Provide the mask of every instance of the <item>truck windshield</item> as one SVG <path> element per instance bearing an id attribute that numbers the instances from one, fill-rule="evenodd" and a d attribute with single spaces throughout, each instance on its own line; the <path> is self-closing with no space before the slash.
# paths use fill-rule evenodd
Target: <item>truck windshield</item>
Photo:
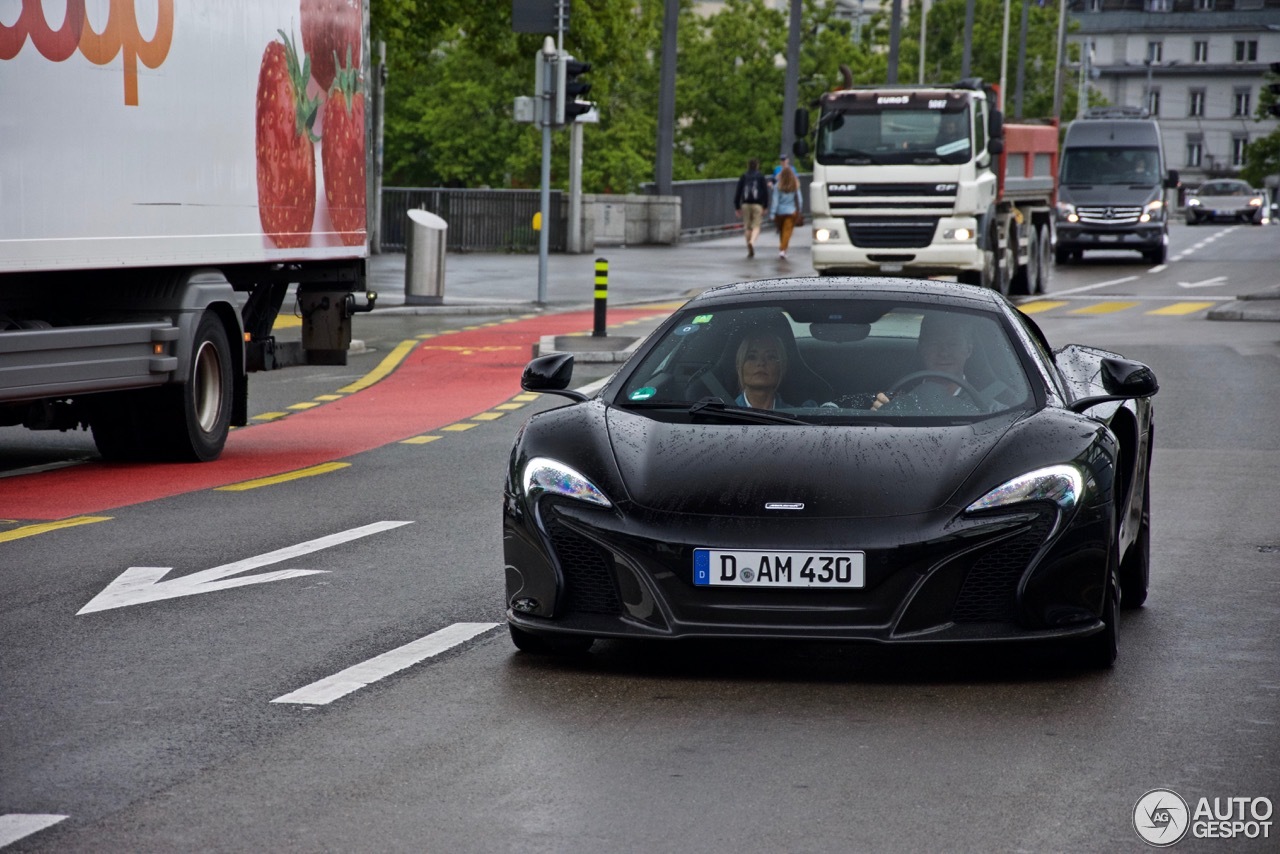
<path id="1" fill-rule="evenodd" d="M 972 158 L 972 123 L 968 106 L 950 99 L 940 99 L 941 106 L 930 108 L 928 100 L 918 103 L 913 102 L 901 107 L 890 108 L 871 103 L 843 104 L 825 109 L 819 123 L 816 158 L 823 165 L 916 164 L 964 164 Z"/>
<path id="2" fill-rule="evenodd" d="M 1158 151 L 1153 148 L 1069 147 L 1063 151 L 1060 181 L 1065 185 L 1087 185 L 1108 184 L 1152 186 L 1162 182 L 1158 173 Z"/>

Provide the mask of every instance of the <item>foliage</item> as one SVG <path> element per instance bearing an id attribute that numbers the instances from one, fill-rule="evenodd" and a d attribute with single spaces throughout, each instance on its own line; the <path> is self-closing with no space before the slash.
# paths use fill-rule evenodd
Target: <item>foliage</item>
<path id="1" fill-rule="evenodd" d="M 532 94 L 535 56 L 545 37 L 511 31 L 511 0 L 369 0 L 373 39 L 386 41 L 389 75 L 385 98 L 385 185 L 535 187 L 540 184 L 541 132 L 538 126 L 514 122 L 513 98 Z M 736 177 L 751 156 L 772 163 L 782 139 L 785 66 L 789 15 L 758 0 L 727 0 L 715 15 L 698 15 L 691 0 L 681 0 L 677 77 L 674 179 Z M 654 176 L 664 0 L 580 0 L 573 4 L 564 49 L 592 65 L 590 99 L 599 105 L 600 122 L 584 126 L 583 188 L 588 192 L 634 192 Z M 858 43 L 829 0 L 803 0 L 798 105 L 812 106 L 822 93 L 840 85 L 840 65 L 849 66 L 857 84 L 882 84 L 887 76 L 888 18 L 878 13 L 865 22 Z M 1057 7 L 1032 5 L 1023 115 L 1044 117 L 1052 109 Z M 926 82 L 955 82 L 961 68 L 965 0 L 937 0 L 928 11 Z M 971 74 L 993 82 L 999 79 L 1003 0 L 977 0 Z M 901 29 L 899 82 L 915 82 L 918 73 L 920 0 L 910 0 Z M 569 132 L 553 132 L 553 185 L 566 187 Z M 1015 75 L 1019 14 L 1010 14 L 1009 104 Z M 1062 114 L 1074 115 L 1075 87 L 1067 80 Z"/>
<path id="2" fill-rule="evenodd" d="M 1266 136 L 1258 138 L 1249 143 L 1245 152 L 1245 164 L 1240 173 L 1241 179 L 1247 181 L 1254 187 L 1262 187 L 1267 177 L 1280 174 L 1280 127 Z M 1271 120 L 1270 106 L 1277 102 L 1277 97 L 1270 91 L 1270 84 L 1280 83 L 1280 76 L 1269 71 L 1265 76 L 1255 117 L 1257 121 Z"/>

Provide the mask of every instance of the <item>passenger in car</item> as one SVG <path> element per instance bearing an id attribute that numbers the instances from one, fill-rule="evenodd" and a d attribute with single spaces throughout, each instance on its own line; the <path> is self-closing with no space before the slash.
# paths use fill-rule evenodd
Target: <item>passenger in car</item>
<path id="1" fill-rule="evenodd" d="M 736 406 L 763 409 L 776 409 L 789 407 L 776 392 L 786 372 L 787 362 L 786 350 L 778 336 L 771 333 L 756 333 L 745 336 L 738 347 L 735 362 L 741 392 L 735 401 Z"/>

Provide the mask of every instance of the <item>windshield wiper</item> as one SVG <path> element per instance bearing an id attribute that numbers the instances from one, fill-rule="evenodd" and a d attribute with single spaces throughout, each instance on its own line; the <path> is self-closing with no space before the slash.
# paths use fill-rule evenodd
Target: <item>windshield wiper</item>
<path id="1" fill-rule="evenodd" d="M 765 410 L 727 406 L 720 397 L 704 397 L 689 407 L 688 412 L 692 415 L 701 415 L 710 414 L 730 419 L 756 423 L 779 424 L 802 424 L 806 422 L 793 416 L 770 410 Z"/>

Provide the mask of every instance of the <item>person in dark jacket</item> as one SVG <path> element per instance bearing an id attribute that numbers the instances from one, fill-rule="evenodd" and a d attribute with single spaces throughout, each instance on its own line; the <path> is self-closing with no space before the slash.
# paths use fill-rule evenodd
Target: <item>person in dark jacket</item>
<path id="1" fill-rule="evenodd" d="M 759 159 L 750 159 L 747 170 L 738 180 L 734 198 L 735 216 L 743 221 L 744 234 L 746 238 L 749 258 L 754 257 L 754 244 L 758 237 L 763 220 L 764 212 L 769 207 L 769 186 L 764 176 L 759 170 Z"/>

